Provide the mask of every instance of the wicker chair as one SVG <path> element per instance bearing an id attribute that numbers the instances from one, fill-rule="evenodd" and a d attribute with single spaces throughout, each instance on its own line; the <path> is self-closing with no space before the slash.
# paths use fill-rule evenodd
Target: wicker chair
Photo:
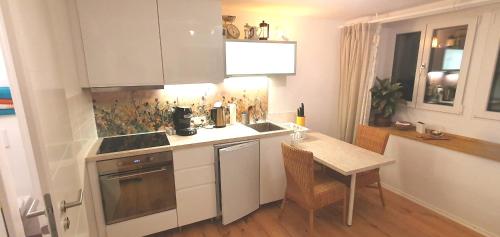
<path id="1" fill-rule="evenodd" d="M 388 131 L 381 129 L 363 125 L 359 125 L 357 131 L 355 142 L 354 144 L 365 149 L 378 153 L 383 155 L 390 135 Z M 372 170 L 360 173 L 357 174 L 356 181 L 356 188 L 362 188 L 376 183 L 378 187 L 379 192 L 382 206 L 386 207 L 385 206 L 385 202 L 383 197 L 383 193 L 380 181 L 379 168 Z M 351 178 L 350 176 L 345 176 L 332 170 L 328 171 L 340 181 L 349 187 Z"/>
<path id="2" fill-rule="evenodd" d="M 314 211 L 318 209 L 342 200 L 344 204 L 343 213 L 343 220 L 345 223 L 345 207 L 346 203 L 345 198 L 347 194 L 345 185 L 335 179 L 324 172 L 314 172 L 314 166 L 313 153 L 298 149 L 286 144 L 282 144 L 282 149 L 285 171 L 287 180 L 287 184 L 285 196 L 282 202 L 280 216 L 281 217 L 284 211 L 285 206 L 288 200 L 294 201 L 303 208 L 309 211 L 309 228 L 311 236 L 314 232 Z"/>

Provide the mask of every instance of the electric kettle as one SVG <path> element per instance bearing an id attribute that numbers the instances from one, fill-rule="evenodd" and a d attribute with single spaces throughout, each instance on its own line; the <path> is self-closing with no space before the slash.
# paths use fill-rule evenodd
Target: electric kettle
<path id="1" fill-rule="evenodd" d="M 214 127 L 217 128 L 221 128 L 226 126 L 225 115 L 225 108 L 222 106 L 218 107 L 215 107 L 211 109 L 211 119 L 214 123 Z"/>

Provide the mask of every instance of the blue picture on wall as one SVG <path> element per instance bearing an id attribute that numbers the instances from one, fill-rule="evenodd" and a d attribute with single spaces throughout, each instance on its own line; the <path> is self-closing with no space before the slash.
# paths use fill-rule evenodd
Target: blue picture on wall
<path id="1" fill-rule="evenodd" d="M 11 94 L 10 89 L 9 87 L 0 87 L 0 116 L 8 115 L 12 115 L 16 113 L 15 112 L 14 108 Z"/>

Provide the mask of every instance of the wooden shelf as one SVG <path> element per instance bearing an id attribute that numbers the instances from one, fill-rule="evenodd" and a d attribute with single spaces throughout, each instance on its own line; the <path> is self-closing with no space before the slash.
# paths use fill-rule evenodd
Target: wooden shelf
<path id="1" fill-rule="evenodd" d="M 393 127 L 376 127 L 382 129 L 389 130 L 391 134 L 397 136 L 417 141 L 428 144 L 433 145 L 452 150 L 476 156 L 496 161 L 500 161 L 500 144 L 485 141 L 477 139 L 453 134 L 445 133 L 445 136 L 450 139 L 446 140 L 425 140 L 420 137 L 420 134 L 415 131 L 415 129 L 407 130 L 399 130 Z"/>

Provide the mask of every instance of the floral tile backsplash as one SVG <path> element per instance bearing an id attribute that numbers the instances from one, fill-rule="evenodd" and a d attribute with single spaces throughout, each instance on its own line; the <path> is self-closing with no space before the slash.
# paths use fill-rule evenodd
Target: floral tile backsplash
<path id="1" fill-rule="evenodd" d="M 268 109 L 268 101 L 267 80 L 259 78 L 254 81 L 237 81 L 243 79 L 225 79 L 234 80 L 215 85 L 209 84 L 176 85 L 168 86 L 163 89 L 123 90 L 100 92 L 93 92 L 92 97 L 98 136 L 101 137 L 164 130 L 169 127 L 173 127 L 173 108 L 178 105 L 192 107 L 194 117 L 205 117 L 206 122 L 210 116 L 210 110 L 216 101 L 221 101 L 226 108 L 230 102 L 236 104 L 237 110 L 237 121 L 241 121 L 241 113 L 251 110 L 250 115 L 253 119 L 265 119 Z"/>

